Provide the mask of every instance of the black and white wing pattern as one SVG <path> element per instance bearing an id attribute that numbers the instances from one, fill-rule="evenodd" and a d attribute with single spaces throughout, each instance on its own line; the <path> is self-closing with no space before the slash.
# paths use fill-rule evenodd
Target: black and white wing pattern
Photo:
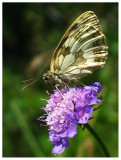
<path id="1" fill-rule="evenodd" d="M 62 38 L 60 42 L 54 52 L 51 60 L 50 69 L 50 73 L 61 74 L 65 75 L 65 77 L 70 81 L 73 77 L 77 78 L 82 77 L 86 75 L 91 74 L 94 70 L 98 68 L 103 67 L 106 61 L 108 53 L 108 47 L 105 43 L 105 36 L 102 32 L 102 31 L 99 20 L 98 19 L 94 12 L 90 11 L 87 11 L 78 17 L 74 22 L 68 29 Z"/>

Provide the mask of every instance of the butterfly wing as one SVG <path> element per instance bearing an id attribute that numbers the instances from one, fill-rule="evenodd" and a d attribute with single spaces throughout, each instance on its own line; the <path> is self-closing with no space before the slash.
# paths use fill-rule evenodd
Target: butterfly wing
<path id="1" fill-rule="evenodd" d="M 60 42 L 54 52 L 51 61 L 50 68 L 50 72 L 58 74 L 64 74 L 65 77 L 70 80 L 74 77 L 79 78 L 77 77 L 82 77 L 86 75 L 90 74 L 96 69 L 103 66 L 105 63 L 108 54 L 107 50 L 108 48 L 105 43 L 105 36 L 102 32 L 101 26 L 99 21 L 96 15 L 91 11 L 87 11 L 78 17 L 74 22 L 68 29 L 62 38 Z"/>

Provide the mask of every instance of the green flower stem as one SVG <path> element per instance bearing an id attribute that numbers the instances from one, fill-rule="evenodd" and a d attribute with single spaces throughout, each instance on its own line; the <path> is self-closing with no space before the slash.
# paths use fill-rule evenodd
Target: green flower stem
<path id="1" fill-rule="evenodd" d="M 102 140 L 91 126 L 88 124 L 88 123 L 84 125 L 92 134 L 97 140 L 101 147 L 106 157 L 110 157 L 110 156 L 109 152 L 107 148 Z"/>

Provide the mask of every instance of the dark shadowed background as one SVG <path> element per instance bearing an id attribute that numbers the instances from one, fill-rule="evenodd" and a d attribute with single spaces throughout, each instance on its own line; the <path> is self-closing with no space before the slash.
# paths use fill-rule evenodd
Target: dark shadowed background
<path id="1" fill-rule="evenodd" d="M 46 90 L 52 91 L 50 86 L 41 80 L 29 87 L 23 92 L 20 91 L 24 85 L 19 83 L 23 80 L 40 76 L 49 69 L 50 60 L 53 52 L 60 40 L 66 30 L 77 17 L 84 12 L 89 10 L 94 11 L 100 20 L 103 32 L 106 36 L 109 49 L 109 54 L 107 62 L 104 68 L 95 71 L 92 75 L 82 78 L 80 81 L 87 85 L 97 81 L 102 83 L 104 99 L 101 108 L 94 113 L 93 112 L 94 119 L 89 122 L 104 141 L 112 157 L 118 157 L 118 3 L 3 3 L 3 143 L 3 157 L 103 157 L 104 155 L 98 143 L 86 129 L 83 131 L 78 126 L 78 133 L 74 138 L 70 139 L 70 147 L 62 154 L 55 156 L 51 153 L 52 147 L 52 143 L 48 139 L 48 127 L 40 127 L 40 122 L 35 119 L 44 113 L 40 108 L 46 105 L 45 101 L 40 100 L 40 98 L 46 99 L 47 97 Z"/>

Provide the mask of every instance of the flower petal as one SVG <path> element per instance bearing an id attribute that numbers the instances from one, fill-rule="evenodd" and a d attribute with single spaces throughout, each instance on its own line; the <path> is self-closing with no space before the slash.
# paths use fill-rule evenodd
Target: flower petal
<path id="1" fill-rule="evenodd" d="M 67 136 L 71 138 L 73 138 L 77 133 L 77 124 L 78 123 L 74 122 L 69 126 L 68 131 L 68 132 Z"/>
<path id="2" fill-rule="evenodd" d="M 70 145 L 69 140 L 67 138 L 63 138 L 59 141 L 57 141 L 53 142 L 53 146 L 52 153 L 55 154 L 59 154 L 65 151 L 65 149 L 69 147 Z"/>

